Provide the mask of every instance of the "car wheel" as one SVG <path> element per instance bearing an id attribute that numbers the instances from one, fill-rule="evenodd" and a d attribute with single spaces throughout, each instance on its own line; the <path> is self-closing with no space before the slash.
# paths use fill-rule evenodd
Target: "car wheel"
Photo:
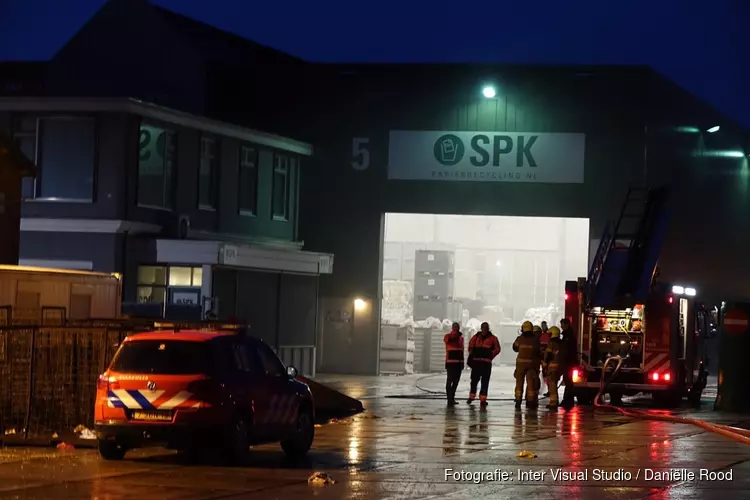
<path id="1" fill-rule="evenodd" d="M 315 429 L 311 414 L 307 411 L 300 411 L 295 426 L 293 433 L 290 437 L 281 442 L 282 449 L 288 458 L 296 459 L 303 458 L 308 452 L 311 447 L 314 440 Z"/>
<path id="2" fill-rule="evenodd" d="M 98 441 L 98 447 L 99 455 L 105 460 L 111 461 L 122 460 L 127 452 L 127 449 L 119 445 L 115 442 L 107 441 Z"/>
<path id="3" fill-rule="evenodd" d="M 245 463 L 248 457 L 250 445 L 249 440 L 249 429 L 246 419 L 238 417 L 234 421 L 228 434 L 228 441 L 226 444 L 228 458 L 232 463 L 239 464 Z"/>

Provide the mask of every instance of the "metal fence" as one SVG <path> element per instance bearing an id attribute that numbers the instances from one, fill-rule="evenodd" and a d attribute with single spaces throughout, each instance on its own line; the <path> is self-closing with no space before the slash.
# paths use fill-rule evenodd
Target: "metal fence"
<path id="1" fill-rule="evenodd" d="M 0 429 L 6 434 L 21 434 L 25 437 L 71 431 L 79 425 L 92 426 L 93 414 L 97 378 L 105 369 L 123 338 L 130 332 L 119 327 L 73 326 L 0 326 Z"/>
<path id="2" fill-rule="evenodd" d="M 196 330 L 221 330 L 243 328 L 237 325 L 226 325 L 214 322 L 164 323 L 138 319 L 69 321 L 64 318 L 64 312 L 49 307 L 42 311 L 21 315 L 7 307 L 0 307 L 0 437 L 12 434 L 25 437 L 50 436 L 54 433 L 72 432 L 79 425 L 92 427 L 97 378 L 105 370 L 123 339 L 132 333 L 163 328 L 176 328 Z"/>

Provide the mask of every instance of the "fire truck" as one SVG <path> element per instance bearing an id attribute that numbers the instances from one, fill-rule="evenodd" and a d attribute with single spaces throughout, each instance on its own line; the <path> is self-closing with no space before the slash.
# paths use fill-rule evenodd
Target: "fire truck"
<path id="1" fill-rule="evenodd" d="M 565 283 L 565 314 L 574 328 L 579 364 L 571 368 L 574 393 L 580 404 L 592 404 L 598 393 L 609 394 L 612 404 L 620 404 L 622 396 L 649 393 L 660 407 L 675 407 L 685 398 L 698 405 L 707 381 L 706 340 L 716 322 L 715 313 L 697 300 L 697 291 L 693 288 L 661 282 L 658 271 L 658 258 L 666 231 L 667 220 L 666 203 L 668 195 L 666 189 L 631 188 L 616 224 L 610 225 L 606 228 L 587 277 Z"/>

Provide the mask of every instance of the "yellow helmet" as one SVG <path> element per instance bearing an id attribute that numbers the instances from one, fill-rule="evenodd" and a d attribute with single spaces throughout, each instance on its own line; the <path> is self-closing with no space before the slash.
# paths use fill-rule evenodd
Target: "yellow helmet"
<path id="1" fill-rule="evenodd" d="M 550 338 L 559 338 L 561 333 L 559 328 L 557 326 L 553 326 L 549 328 L 548 332 L 550 336 Z"/>
<path id="2" fill-rule="evenodd" d="M 533 331 L 536 333 L 540 333 L 542 332 L 542 328 L 540 326 L 536 325 L 533 327 Z"/>
<path id="3" fill-rule="evenodd" d="M 529 321 L 524 321 L 521 327 L 522 332 L 532 332 L 533 330 L 533 324 Z"/>

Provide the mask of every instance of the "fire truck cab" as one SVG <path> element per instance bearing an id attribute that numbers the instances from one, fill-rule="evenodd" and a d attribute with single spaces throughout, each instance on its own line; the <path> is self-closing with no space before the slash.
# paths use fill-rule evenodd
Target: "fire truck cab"
<path id="1" fill-rule="evenodd" d="M 631 188 L 614 230 L 606 229 L 592 264 L 588 277 L 566 282 L 566 315 L 574 329 L 579 365 L 572 368 L 571 376 L 578 403 L 591 404 L 601 389 L 617 405 L 623 396 L 650 392 L 658 405 L 669 407 L 678 405 L 684 396 L 697 405 L 707 381 L 707 363 L 705 340 L 714 320 L 712 311 L 696 300 L 696 289 L 659 282 L 657 263 L 666 230 L 666 190 Z"/>

